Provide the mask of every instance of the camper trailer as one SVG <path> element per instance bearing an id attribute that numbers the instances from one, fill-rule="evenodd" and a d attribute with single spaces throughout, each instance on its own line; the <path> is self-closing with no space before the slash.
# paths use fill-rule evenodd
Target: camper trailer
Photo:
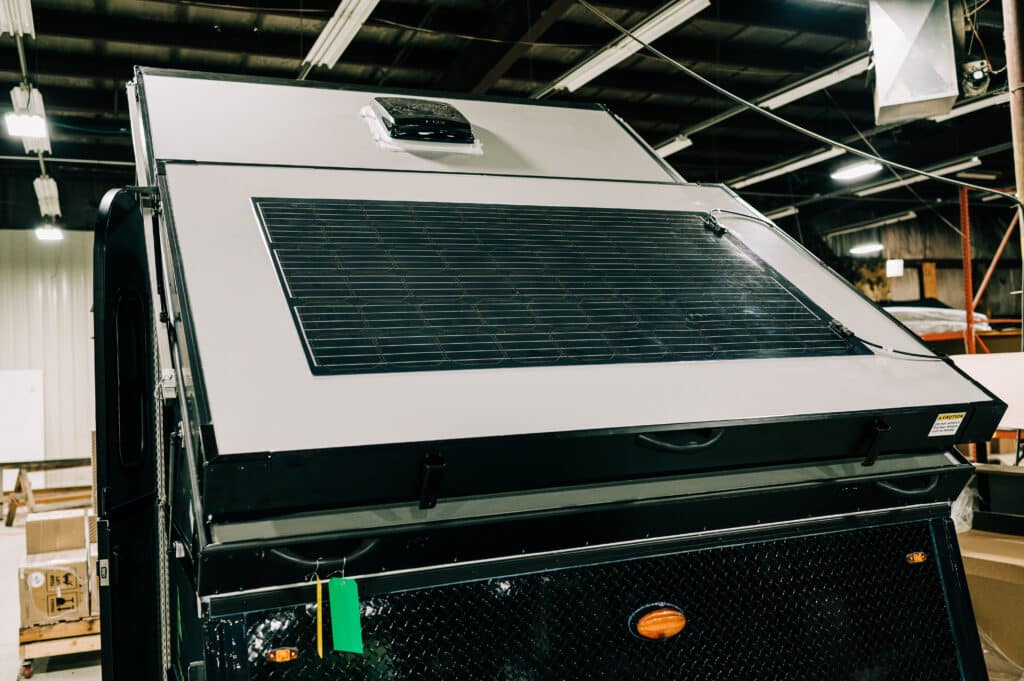
<path id="1" fill-rule="evenodd" d="M 106 194 L 96 228 L 95 326 L 103 679 L 202 681 L 322 680 L 819 679 L 982 680 L 986 677 L 950 511 L 973 468 L 952 446 L 989 438 L 1006 406 L 900 325 L 726 186 L 689 184 L 609 110 L 599 105 L 430 95 L 140 68 L 128 87 L 138 183 Z"/>

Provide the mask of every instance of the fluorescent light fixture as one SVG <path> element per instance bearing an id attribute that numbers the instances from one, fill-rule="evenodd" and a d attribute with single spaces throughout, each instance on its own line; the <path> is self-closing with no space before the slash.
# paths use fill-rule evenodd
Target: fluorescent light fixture
<path id="1" fill-rule="evenodd" d="M 883 244 L 879 243 L 865 243 L 852 247 L 849 251 L 850 254 L 855 255 L 868 255 L 882 252 L 884 248 Z"/>
<path id="2" fill-rule="evenodd" d="M 787 206 L 765 214 L 765 217 L 771 220 L 779 219 L 784 217 L 788 217 L 799 213 L 799 209 L 794 206 Z"/>
<path id="3" fill-rule="evenodd" d="M 736 179 L 726 183 L 734 188 L 739 189 L 805 168 L 844 154 L 846 150 L 836 147 L 827 150 L 809 155 L 781 166 L 760 172 L 756 174 Z"/>
<path id="4" fill-rule="evenodd" d="M 61 212 L 57 185 L 54 179 L 47 175 L 43 175 L 33 180 L 33 185 L 38 201 L 41 216 L 55 218 L 61 216 Z"/>
<path id="5" fill-rule="evenodd" d="M 870 68 L 870 56 L 864 56 L 856 60 L 827 72 L 800 81 L 793 86 L 778 94 L 758 103 L 762 108 L 773 110 L 798 100 L 806 96 L 822 90 L 866 71 Z"/>
<path id="6" fill-rule="evenodd" d="M 333 68 L 377 5 L 379 0 L 341 0 L 336 11 L 327 23 L 303 61 L 303 77 L 313 67 L 322 66 Z"/>
<path id="7" fill-rule="evenodd" d="M 886 274 L 887 278 L 898 278 L 904 276 L 904 259 L 887 259 L 886 264 Z"/>
<path id="8" fill-rule="evenodd" d="M 912 210 L 902 213 L 851 225 L 826 232 L 824 236 L 828 239 L 840 236 L 870 229 L 882 227 L 917 218 L 917 213 Z"/>
<path id="9" fill-rule="evenodd" d="M 30 85 L 15 85 L 10 92 L 11 99 L 14 110 L 12 114 L 5 114 L 5 124 L 8 130 L 8 134 L 21 137 L 26 153 L 51 152 L 50 142 L 45 122 L 45 112 L 42 95 L 37 89 Z"/>
<path id="10" fill-rule="evenodd" d="M 41 241 L 60 241 L 64 239 L 63 230 L 56 226 L 48 224 L 37 227 L 34 231 L 36 238 Z"/>
<path id="11" fill-rule="evenodd" d="M 1010 101 L 1010 93 L 1006 92 L 998 94 L 974 99 L 960 106 L 953 108 L 949 113 L 942 115 L 929 118 L 935 122 L 942 122 L 948 120 L 989 107 L 1002 104 L 1008 104 Z"/>
<path id="12" fill-rule="evenodd" d="M 540 98 L 556 90 L 575 91 L 640 50 L 643 46 L 631 36 L 623 35 L 554 81 L 535 92 L 531 97 Z M 679 26 L 706 8 L 710 6 L 709 0 L 678 0 L 661 9 L 631 30 L 632 35 L 645 42 L 650 43 Z"/>
<path id="13" fill-rule="evenodd" d="M 0 0 L 0 36 L 7 34 L 14 36 L 28 35 L 35 38 L 33 17 L 30 0 Z"/>
<path id="14" fill-rule="evenodd" d="M 883 168 L 879 162 L 866 160 L 843 166 L 831 173 L 830 177 L 835 180 L 842 181 L 849 181 L 869 176 L 878 172 Z"/>
<path id="15" fill-rule="evenodd" d="M 1000 192 L 996 193 L 987 193 L 981 197 L 981 202 L 987 202 L 996 201 L 996 200 L 1013 198 L 1014 194 L 1011 192 Z"/>
<path id="16" fill-rule="evenodd" d="M 678 135 L 661 144 L 654 149 L 660 158 L 665 158 L 675 153 L 691 146 L 693 143 L 690 138 L 683 135 Z"/>
<path id="17" fill-rule="evenodd" d="M 926 176 L 920 175 L 914 175 L 901 178 L 898 180 L 877 185 L 855 192 L 856 197 L 863 197 L 887 191 L 899 187 L 918 183 L 930 179 Z M 933 170 L 928 171 L 934 175 L 945 175 L 981 165 L 981 160 L 977 157 L 973 157 L 966 161 L 948 166 L 938 168 Z"/>
<path id="18" fill-rule="evenodd" d="M 999 176 L 999 173 L 991 171 L 964 171 L 956 173 L 956 177 L 963 179 L 973 180 L 990 181 L 996 180 Z"/>
<path id="19" fill-rule="evenodd" d="M 6 131 L 9 136 L 22 138 L 27 137 L 41 138 L 47 135 L 46 121 L 44 117 L 26 113 L 8 112 L 4 114 L 4 120 Z"/>

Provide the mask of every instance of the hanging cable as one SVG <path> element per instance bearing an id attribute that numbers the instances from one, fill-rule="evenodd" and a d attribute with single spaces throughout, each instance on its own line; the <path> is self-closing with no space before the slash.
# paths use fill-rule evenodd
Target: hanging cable
<path id="1" fill-rule="evenodd" d="M 775 122 L 821 143 L 840 148 L 856 156 L 883 164 L 888 167 L 956 186 L 1010 198 L 1024 209 L 1024 205 L 1019 197 L 1001 192 L 991 188 L 946 177 L 880 157 L 813 131 L 782 117 L 747 100 L 697 73 L 638 37 L 631 31 L 585 0 L 576 0 L 579 4 L 617 31 L 637 42 L 645 49 L 680 71 L 726 98 Z"/>

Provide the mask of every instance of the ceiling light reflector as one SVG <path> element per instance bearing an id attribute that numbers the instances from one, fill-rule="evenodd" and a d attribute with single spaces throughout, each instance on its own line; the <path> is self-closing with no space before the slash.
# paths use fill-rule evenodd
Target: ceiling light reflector
<path id="1" fill-rule="evenodd" d="M 929 118 L 935 122 L 942 122 L 989 107 L 1002 104 L 1008 104 L 1010 101 L 1010 95 L 1007 91 L 1003 93 L 974 99 L 954 108 L 949 113 L 942 115 Z"/>
<path id="2" fill-rule="evenodd" d="M 41 216 L 55 218 L 61 216 L 61 211 L 59 203 L 59 197 L 57 185 L 54 179 L 47 175 L 43 175 L 33 180 L 33 185 L 38 201 Z"/>
<path id="3" fill-rule="evenodd" d="M 344 51 L 354 39 L 365 22 L 376 7 L 379 0 L 342 0 L 334 14 L 327 23 L 303 61 L 303 74 L 307 73 L 310 68 L 320 66 L 331 68 L 337 63 Z"/>
<path id="4" fill-rule="evenodd" d="M 765 214 L 765 217 L 771 220 L 774 220 L 795 215 L 799 213 L 799 209 L 795 206 L 787 206 Z"/>
<path id="5" fill-rule="evenodd" d="M 21 137 L 26 153 L 51 152 L 51 147 L 45 120 L 45 112 L 42 95 L 37 89 L 30 85 L 15 85 L 10 92 L 14 112 L 5 115 L 5 123 L 9 135 Z"/>
<path id="6" fill-rule="evenodd" d="M 837 147 L 833 148 L 804 157 L 776 168 L 745 177 L 736 179 L 726 183 L 734 188 L 739 189 L 802 169 L 836 157 L 846 153 L 843 149 Z"/>
<path id="7" fill-rule="evenodd" d="M 830 177 L 835 180 L 842 181 L 849 181 L 869 176 L 878 172 L 882 169 L 882 165 L 875 161 L 862 161 L 844 166 L 831 173 Z"/>
<path id="8" fill-rule="evenodd" d="M 693 143 L 690 138 L 683 135 L 678 135 L 656 147 L 655 150 L 659 157 L 665 158 L 675 153 L 691 146 Z"/>
<path id="9" fill-rule="evenodd" d="M 623 35 L 551 83 L 534 92 L 532 97 L 540 98 L 556 90 L 562 90 L 573 92 L 640 50 L 643 46 L 631 36 Z M 710 5 L 709 0 L 679 0 L 666 6 L 630 31 L 638 39 L 648 43 L 653 41 L 679 26 Z"/>
<path id="10" fill-rule="evenodd" d="M 0 0 L 0 36 L 7 34 L 14 36 L 21 36 L 28 35 L 35 38 L 33 15 L 30 0 Z"/>
<path id="11" fill-rule="evenodd" d="M 846 64 L 826 73 L 799 82 L 790 88 L 759 103 L 762 108 L 773 110 L 798 100 L 806 96 L 822 90 L 866 71 L 871 67 L 870 56 L 863 56 L 850 63 Z"/>
<path id="12" fill-rule="evenodd" d="M 882 252 L 884 248 L 883 244 L 879 243 L 866 243 L 855 246 L 850 249 L 849 253 L 853 255 L 868 255 Z"/>
<path id="13" fill-rule="evenodd" d="M 63 230 L 53 225 L 43 225 L 34 229 L 36 238 L 41 241 L 61 241 L 64 237 Z"/>
<path id="14" fill-rule="evenodd" d="M 922 175 L 913 175 L 902 178 L 898 180 L 877 185 L 855 192 L 855 196 L 862 197 L 887 191 L 899 187 L 918 183 L 930 179 L 926 176 Z M 977 156 L 963 162 L 927 171 L 934 175 L 945 175 L 981 165 L 981 161 Z"/>

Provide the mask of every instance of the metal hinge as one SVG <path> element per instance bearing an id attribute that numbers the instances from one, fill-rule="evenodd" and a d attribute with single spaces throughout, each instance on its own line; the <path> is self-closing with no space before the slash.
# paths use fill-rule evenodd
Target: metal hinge
<path id="1" fill-rule="evenodd" d="M 125 188 L 128 191 L 134 193 L 137 197 L 141 206 L 149 209 L 156 213 L 160 213 L 160 192 L 158 187 L 149 185 L 140 185 L 138 186 L 129 186 Z"/>
<path id="2" fill-rule="evenodd" d="M 174 399 L 177 394 L 177 383 L 176 374 L 174 369 L 162 369 L 161 378 L 159 385 L 159 394 L 165 399 Z"/>

